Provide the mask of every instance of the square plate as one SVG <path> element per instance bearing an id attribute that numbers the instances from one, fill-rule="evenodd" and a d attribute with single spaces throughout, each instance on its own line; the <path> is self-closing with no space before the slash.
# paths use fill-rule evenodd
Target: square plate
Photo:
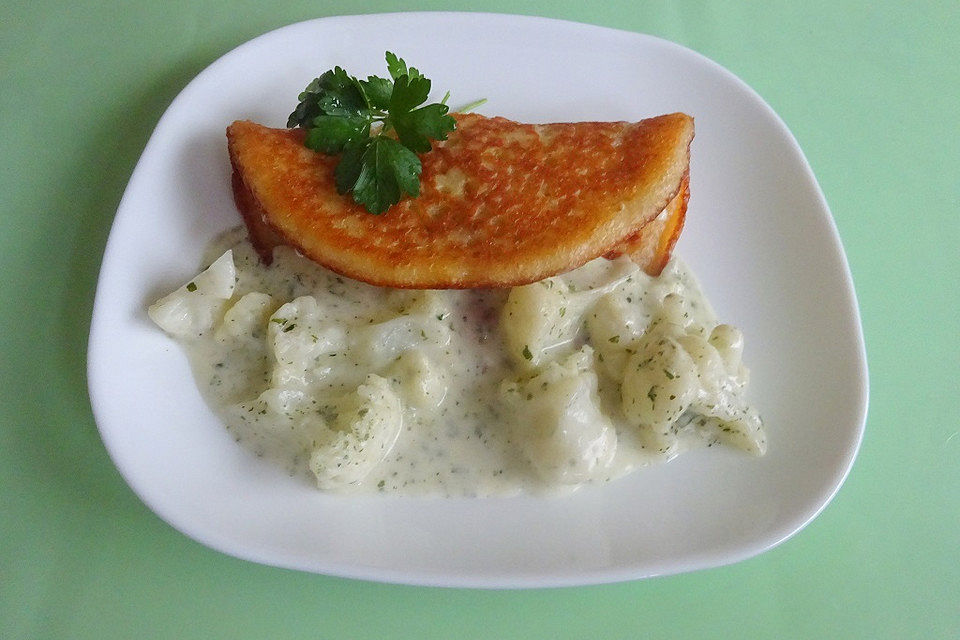
<path id="1" fill-rule="evenodd" d="M 711 567 L 743 559 L 776 545 L 807 524 L 834 495 L 851 467 L 862 435 L 868 401 L 865 350 L 851 277 L 832 217 L 810 168 L 790 132 L 763 100 L 730 73 L 689 49 L 649 36 L 547 19 L 484 14 L 412 13 L 319 19 L 287 26 L 252 40 L 213 63 L 184 89 L 161 118 L 132 176 L 117 213 L 103 260 L 91 327 L 88 370 L 91 403 L 105 445 L 124 478 L 150 508 L 178 530 L 211 547 L 252 561 L 334 575 L 413 584 L 485 587 L 535 587 L 609 582 Z M 383 51 L 394 51 L 432 78 L 435 88 L 451 88 L 453 105 L 487 97 L 483 112 L 522 121 L 633 120 L 678 110 L 695 115 L 697 134 L 692 147 L 691 196 L 686 228 L 677 251 L 696 271 L 721 320 L 742 327 L 753 380 L 750 395 L 768 424 L 769 453 L 759 460 L 723 447 L 697 451 L 601 487 L 588 487 L 562 498 L 440 499 L 326 495 L 248 453 L 235 443 L 201 399 L 182 349 L 147 319 L 146 306 L 196 273 L 204 245 L 216 234 L 241 222 L 232 199 L 224 129 L 235 118 L 281 127 L 307 81 L 336 64 L 359 76 L 383 72 Z"/>

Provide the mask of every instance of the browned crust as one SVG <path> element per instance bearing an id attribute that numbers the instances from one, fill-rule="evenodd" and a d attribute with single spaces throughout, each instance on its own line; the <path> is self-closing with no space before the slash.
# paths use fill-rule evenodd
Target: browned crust
<path id="1" fill-rule="evenodd" d="M 614 258 L 626 254 L 647 273 L 652 276 L 659 275 L 671 257 L 673 250 L 683 228 L 690 193 L 689 188 L 689 172 L 682 180 L 678 193 L 659 216 L 644 226 L 636 233 L 605 254 L 606 258 Z"/>
<path id="2" fill-rule="evenodd" d="M 302 145 L 302 131 L 269 128 L 238 120 L 227 129 L 235 198 L 259 253 L 268 262 L 274 245 L 287 243 L 322 265 L 344 275 L 378 285 L 409 288 L 505 287 L 532 282 L 576 267 L 615 248 L 634 255 L 635 250 L 620 246 L 651 222 L 670 203 L 677 202 L 689 165 L 689 146 L 693 136 L 693 119 L 683 114 L 672 114 L 634 123 L 580 123 L 529 125 L 475 115 L 458 115 L 458 130 L 423 157 L 421 197 L 404 199 L 381 216 L 372 216 L 349 198 L 337 195 L 333 179 L 334 158 L 310 151 Z M 667 217 L 670 237 L 660 233 L 656 261 L 665 263 L 671 249 L 682 226 L 683 212 Z"/>
<path id="3" fill-rule="evenodd" d="M 242 216 L 247 227 L 250 239 L 262 262 L 268 265 L 272 263 L 273 257 L 273 249 L 277 246 L 284 244 L 283 238 L 269 224 L 259 203 L 244 182 L 240 173 L 235 168 L 232 174 L 232 187 L 235 203 Z"/>

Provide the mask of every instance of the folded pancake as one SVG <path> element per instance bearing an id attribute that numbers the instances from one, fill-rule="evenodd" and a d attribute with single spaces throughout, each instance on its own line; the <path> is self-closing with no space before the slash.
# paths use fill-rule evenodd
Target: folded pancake
<path id="1" fill-rule="evenodd" d="M 686 174 L 682 181 L 680 191 L 661 213 L 632 236 L 626 239 L 604 255 L 608 258 L 614 258 L 626 254 L 650 275 L 658 276 L 669 260 L 675 245 L 683 228 L 689 195 L 689 179 Z"/>
<path id="2" fill-rule="evenodd" d="M 272 129 L 247 121 L 235 121 L 227 130 L 235 199 L 263 261 L 270 262 L 274 245 L 289 244 L 319 264 L 348 277 L 378 285 L 405 288 L 506 287 L 529 283 L 573 269 L 596 257 L 629 254 L 651 273 L 659 273 L 681 228 L 686 205 L 689 147 L 694 134 L 692 117 L 677 112 L 637 122 L 595 122 L 531 125 L 473 114 L 457 115 L 457 129 L 422 157 L 421 196 L 405 198 L 378 217 L 337 191 L 333 176 L 338 157 L 317 153 L 303 146 L 304 130 Z"/>

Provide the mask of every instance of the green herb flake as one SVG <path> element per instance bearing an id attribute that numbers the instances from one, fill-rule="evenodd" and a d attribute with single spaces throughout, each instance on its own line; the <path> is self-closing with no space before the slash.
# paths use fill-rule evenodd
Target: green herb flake
<path id="1" fill-rule="evenodd" d="M 284 333 L 292 331 L 297 325 L 295 323 L 291 323 L 290 325 L 285 326 L 282 330 Z"/>
<path id="2" fill-rule="evenodd" d="M 616 335 L 609 338 L 609 342 L 616 344 L 620 341 L 620 335 Z"/>
<path id="3" fill-rule="evenodd" d="M 671 380 L 675 379 L 677 376 L 672 372 L 666 369 L 662 369 L 666 377 Z"/>
<path id="4" fill-rule="evenodd" d="M 655 403 L 657 396 L 656 389 L 658 388 L 656 384 L 649 389 L 647 396 L 650 400 L 652 404 L 656 404 Z"/>
<path id="5" fill-rule="evenodd" d="M 187 292 L 195 292 L 198 288 L 195 282 L 191 282 L 186 285 Z"/>
<path id="6" fill-rule="evenodd" d="M 528 345 L 525 345 L 522 352 L 523 357 L 527 360 L 532 360 L 532 356 L 533 357 Z"/>

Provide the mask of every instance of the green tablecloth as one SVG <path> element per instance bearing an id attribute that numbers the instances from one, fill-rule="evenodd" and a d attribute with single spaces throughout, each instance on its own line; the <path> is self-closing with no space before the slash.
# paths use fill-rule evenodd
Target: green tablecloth
<path id="1" fill-rule="evenodd" d="M 960 638 L 960 424 L 954 407 L 960 395 L 960 269 L 960 6 L 955 1 L 896 7 L 894 3 L 796 2 L 764 3 L 544 0 L 529 3 L 397 0 L 132 2 L 6 2 L 0 16 L 0 363 L 0 638 L 102 638 L 111 637 L 534 638 L 722 637 L 829 638 Z M 723 64 L 757 90 L 785 120 L 806 153 L 829 201 L 846 248 L 861 305 L 871 374 L 871 406 L 863 448 L 848 481 L 828 508 L 803 532 L 771 552 L 733 566 L 684 575 L 607 586 L 516 592 L 429 589 L 373 584 L 269 568 L 230 558 L 195 543 L 157 519 L 128 489 L 104 452 L 87 401 L 85 371 L 86 341 L 97 272 L 114 211 L 134 164 L 163 110 L 190 78 L 219 56 L 249 38 L 287 23 L 328 15 L 415 9 L 530 13 L 650 33 L 681 43 Z"/>

